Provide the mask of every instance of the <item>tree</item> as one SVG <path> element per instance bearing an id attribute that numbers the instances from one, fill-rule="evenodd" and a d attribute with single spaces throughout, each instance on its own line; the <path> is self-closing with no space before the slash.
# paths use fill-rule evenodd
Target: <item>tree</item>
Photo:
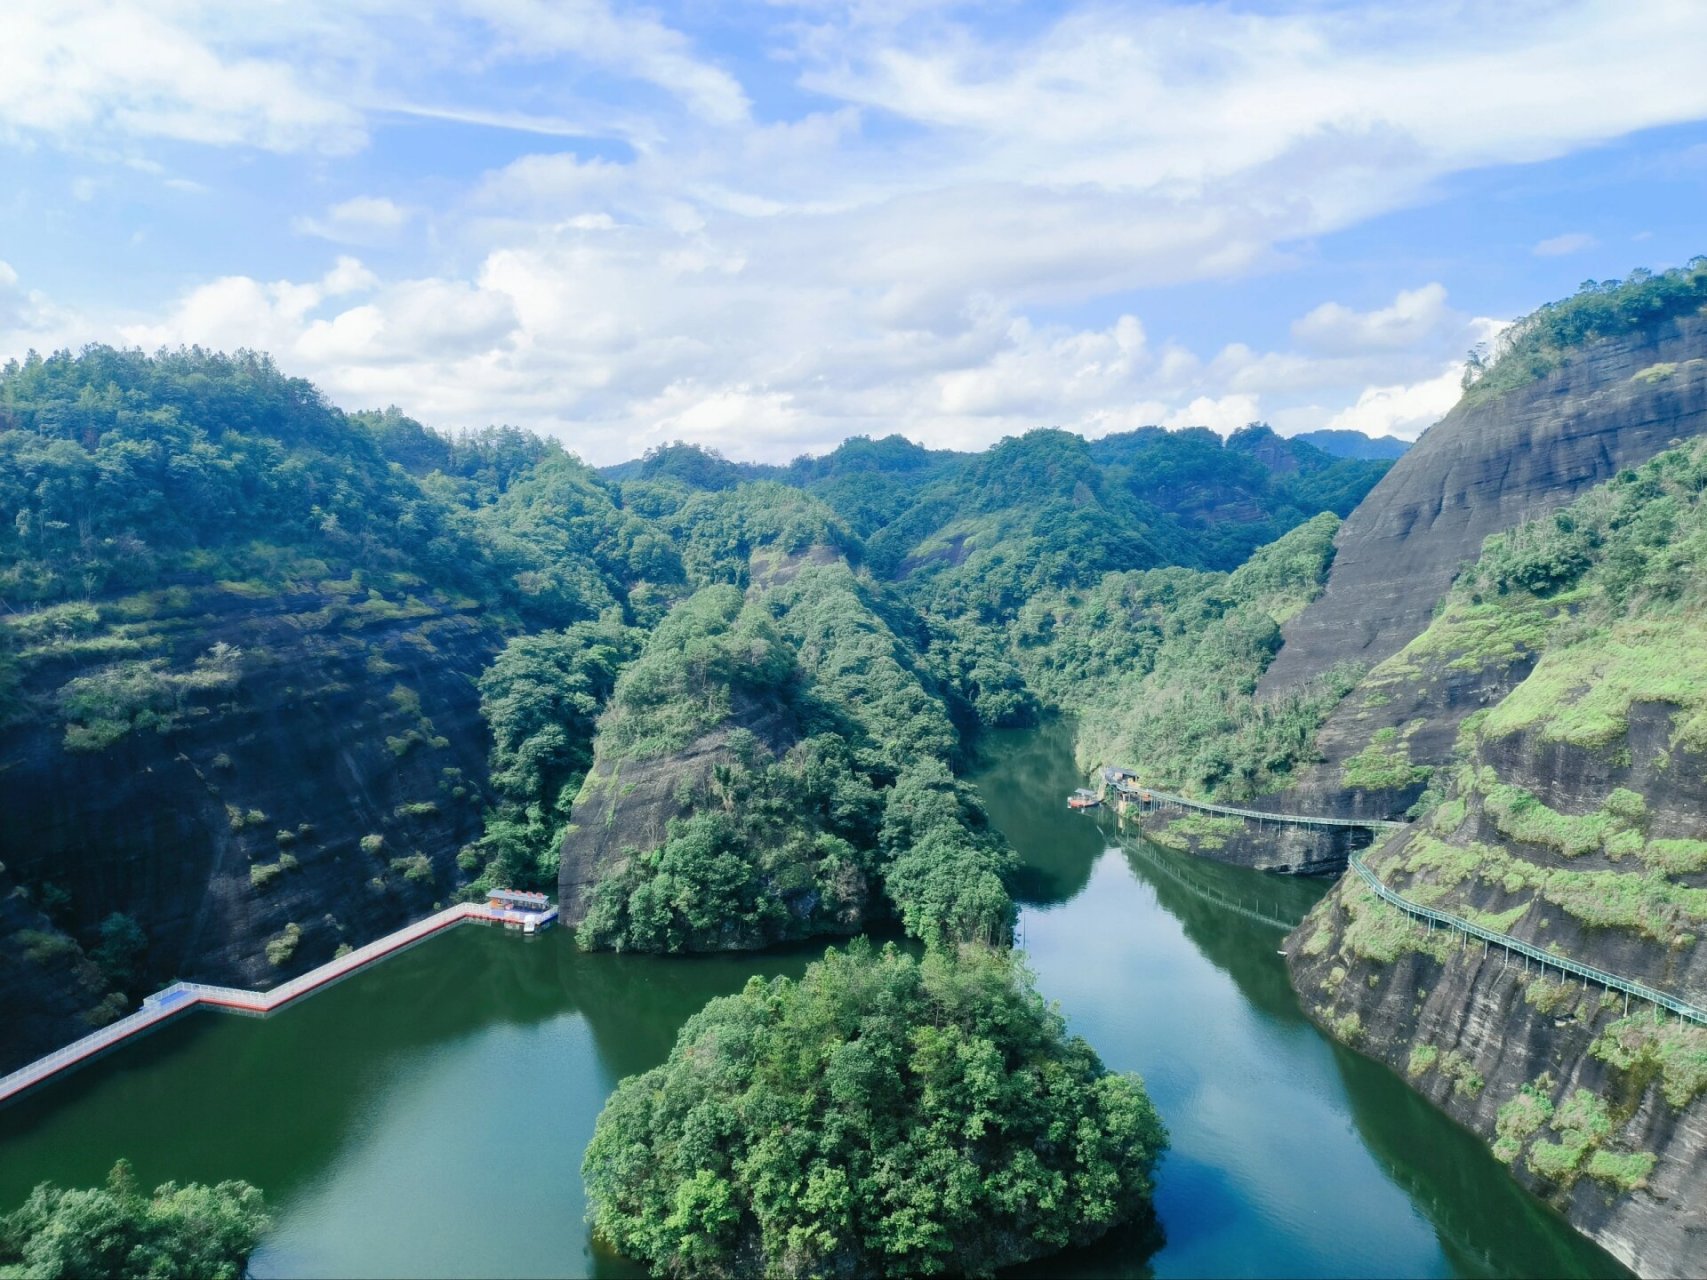
<path id="1" fill-rule="evenodd" d="M 109 984 L 118 988 L 127 988 L 135 983 L 139 975 L 139 966 L 147 947 L 147 938 L 137 921 L 129 915 L 115 912 L 108 916 L 100 926 L 100 942 L 91 957 L 108 979 Z"/>
<path id="2" fill-rule="evenodd" d="M 1147 1212 L 1166 1133 L 1137 1076 L 1112 1074 L 1035 991 L 1030 975 L 1012 955 L 977 946 L 934 952 L 920 962 L 890 946 L 879 953 L 862 939 L 810 966 L 800 982 L 752 980 L 739 996 L 715 1000 L 685 1025 L 665 1065 L 621 1083 L 599 1118 L 583 1167 L 596 1231 L 616 1248 L 666 1275 L 848 1276 L 951 1273 L 975 1275 L 1094 1240 Z"/>
<path id="3" fill-rule="evenodd" d="M 261 1193 L 247 1182 L 227 1181 L 216 1185 L 163 1183 L 149 1197 L 138 1190 L 128 1161 L 117 1161 L 104 1188 L 64 1190 L 46 1182 L 37 1186 L 19 1209 L 0 1220 L 0 1274 L 47 1280 L 101 1276 L 118 1280 L 174 1276 L 234 1280 L 246 1274 L 248 1261 L 261 1235 L 271 1225 Z"/>

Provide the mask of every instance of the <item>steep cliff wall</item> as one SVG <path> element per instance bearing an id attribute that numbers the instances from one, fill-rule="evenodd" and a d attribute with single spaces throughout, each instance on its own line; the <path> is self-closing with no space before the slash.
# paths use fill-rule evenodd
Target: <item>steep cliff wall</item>
<path id="1" fill-rule="evenodd" d="M 1552 517 L 1490 541 L 1427 631 L 1375 671 L 1359 695 L 1371 713 L 1422 714 L 1414 736 L 1364 734 L 1366 748 L 1341 762 L 1340 774 L 1386 784 L 1393 803 L 1422 784 L 1417 822 L 1366 859 L 1372 871 L 1402 896 L 1707 1008 L 1707 687 L 1707 443 L 1673 448 Z M 1485 1136 L 1518 1177 L 1555 1202 L 1580 1227 L 1644 1275 L 1698 1272 L 1707 1215 L 1707 1031 L 1600 988 L 1573 983 L 1444 929 L 1430 932 L 1348 875 L 1286 944 L 1296 986 L 1310 1012 L 1329 1032 L 1404 1071 L 1423 1093 Z"/>
<path id="2" fill-rule="evenodd" d="M 1520 1180 L 1555 1204 L 1580 1228 L 1642 1275 L 1690 1275 L 1700 1267 L 1699 1241 L 1707 1227 L 1707 1032 L 1617 994 L 1545 974 L 1516 956 L 1410 920 L 1349 875 L 1286 943 L 1289 967 L 1308 1012 L 1329 1032 L 1405 1074 L 1417 1089 L 1486 1139 Z M 1707 921 L 1704 756 L 1675 746 L 1671 709 L 1648 706 L 1631 716 L 1627 733 L 1609 749 L 1583 750 L 1527 732 L 1481 741 L 1446 803 L 1366 859 L 1383 882 L 1403 895 L 1707 1006 L 1707 959 L 1697 941 Z"/>
<path id="3" fill-rule="evenodd" d="M 799 723 L 787 709 L 774 701 L 742 698 L 717 725 L 677 750 L 636 760 L 609 753 L 596 760 L 578 794 L 560 852 L 558 895 L 563 922 L 578 926 L 588 915 L 593 887 L 632 858 L 661 848 L 667 842 L 671 822 L 690 817 L 712 793 L 717 771 L 741 766 L 730 739 L 740 731 L 752 735 L 758 747 L 773 761 L 799 741 Z"/>
<path id="4" fill-rule="evenodd" d="M 1707 432 L 1707 318 L 1686 317 L 1585 347 L 1564 367 L 1518 389 L 1462 402 L 1401 458 L 1342 525 L 1329 584 L 1321 598 L 1285 625 L 1285 645 L 1263 678 L 1261 693 L 1270 695 L 1348 660 L 1373 665 L 1394 654 L 1428 625 L 1434 608 L 1460 566 L 1476 557 L 1486 536 L 1566 504 L 1584 490 L 1656 454 L 1671 441 Z"/>
<path id="5" fill-rule="evenodd" d="M 265 987 L 399 926 L 450 897 L 462 878 L 457 851 L 480 834 L 489 746 L 474 682 L 501 641 L 478 617 L 431 593 L 391 600 L 364 593 L 248 597 L 210 587 L 149 601 L 148 621 L 120 628 L 142 655 L 116 665 L 78 656 L 77 644 L 60 642 L 28 665 L 22 693 L 32 712 L 0 734 L 0 861 L 22 917 L 1 926 L 11 943 L 7 986 L 14 1003 L 0 1071 L 87 1030 L 81 1016 L 111 1017 L 104 986 L 85 963 L 109 914 L 123 913 L 138 923 L 147 942 L 130 989 L 141 992 L 172 978 Z M 229 646 L 214 676 L 207 655 L 216 645 Z M 113 631 L 88 642 L 111 645 Z M 44 906 L 53 924 L 32 914 Z"/>
<path id="6" fill-rule="evenodd" d="M 1401 650 L 1374 667 L 1329 714 L 1314 737 L 1317 760 L 1293 770 L 1294 785 L 1254 802 L 1261 808 L 1325 816 L 1403 819 L 1425 797 L 1430 781 L 1451 761 L 1464 720 L 1497 704 L 1532 672 L 1547 632 L 1564 604 L 1525 594 L 1474 600 L 1468 592 L 1455 592 L 1442 602 L 1435 621 Z"/>

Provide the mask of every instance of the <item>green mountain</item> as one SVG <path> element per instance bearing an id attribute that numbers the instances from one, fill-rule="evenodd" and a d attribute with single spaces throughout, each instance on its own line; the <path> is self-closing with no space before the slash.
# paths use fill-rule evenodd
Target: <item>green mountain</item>
<path id="1" fill-rule="evenodd" d="M 1707 477 L 1707 258 L 1671 272 L 1593 284 L 1515 325 L 1494 358 L 1470 369 L 1464 400 L 1399 460 L 1334 534 L 1318 575 L 1271 613 L 1279 627 L 1243 661 L 1213 658 L 1157 682 L 1095 680 L 1084 698 L 1080 745 L 1087 764 L 1116 759 L 1159 784 L 1264 810 L 1407 822 L 1366 854 L 1366 866 L 1387 891 L 1513 940 L 1508 948 L 1426 926 L 1349 873 L 1286 946 L 1299 998 L 1327 1032 L 1390 1065 L 1485 1140 L 1519 1178 L 1641 1275 L 1688 1271 L 1704 1192 L 1700 1137 L 1707 1114 L 1707 1030 L 1612 989 L 1546 972 L 1521 950 L 1573 962 L 1707 1009 L 1707 974 L 1697 952 L 1707 917 L 1707 747 L 1702 567 L 1707 558 L 1701 499 Z M 1349 854 L 1347 829 L 1265 831 L 1234 818 L 1145 818 L 1150 835 L 1208 857 L 1278 869 L 1339 867 Z M 1096 670 L 1096 647 L 1079 644 L 1056 679 Z M 1217 644 L 1212 622 L 1188 633 Z"/>
<path id="2" fill-rule="evenodd" d="M 741 946 L 892 921 L 921 936 L 999 936 L 1007 927 L 1006 854 L 955 774 L 981 725 L 1025 723 L 1059 700 L 1040 663 L 985 624 L 1127 568 L 1235 563 L 1247 548 L 1369 488 L 1384 464 L 1344 464 L 1254 428 L 1225 446 L 1208 432 L 1142 432 L 1089 444 L 1062 431 L 1038 431 L 977 456 L 926 451 L 899 438 L 859 439 L 784 467 L 746 467 L 679 445 L 600 474 L 548 442 L 508 428 L 446 438 L 397 411 L 345 414 L 259 356 L 90 350 L 7 365 L 0 383 L 0 801 L 8 815 L 0 892 L 0 1015 L 21 1030 L 4 1054 L 16 1062 L 118 1012 L 170 976 L 265 986 L 455 898 L 498 884 L 569 887 L 566 906 L 593 944 L 660 948 Z M 628 787 L 649 772 L 674 779 L 649 811 Z M 589 852 L 586 831 L 620 834 Z"/>
<path id="3" fill-rule="evenodd" d="M 259 356 L 90 350 L 9 364 L 0 373 L 0 966 L 1 1070 L 109 1020 L 170 977 L 267 986 L 453 900 L 497 886 L 555 887 L 584 945 L 665 952 L 751 948 L 806 937 L 901 929 L 938 957 L 1009 934 L 1011 856 L 958 775 L 983 729 L 1074 713 L 1082 764 L 1129 764 L 1157 786 L 1289 812 L 1411 822 L 1367 860 L 1391 891 L 1707 1007 L 1696 947 L 1707 918 L 1701 565 L 1707 561 L 1707 260 L 1594 286 L 1517 324 L 1492 358 L 1473 363 L 1461 404 L 1394 461 L 1346 439 L 1148 429 L 1092 440 L 1044 428 L 967 455 L 865 437 L 785 466 L 749 466 L 678 444 L 601 473 L 528 433 L 502 428 L 447 438 L 396 411 L 345 414 Z M 1681 1271 L 1703 1186 L 1707 1032 L 1631 1020 L 1616 1001 L 1445 947 L 1350 878 L 1287 945 L 1300 995 L 1329 1033 L 1396 1066 L 1605 1246 L 1646 1274 Z M 1208 856 L 1290 871 L 1339 868 L 1352 837 L 1167 816 L 1145 820 L 1155 839 Z"/>

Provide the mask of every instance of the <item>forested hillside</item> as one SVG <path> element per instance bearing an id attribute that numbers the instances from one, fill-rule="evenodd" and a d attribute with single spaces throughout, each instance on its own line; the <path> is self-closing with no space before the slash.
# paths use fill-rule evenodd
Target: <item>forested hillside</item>
<path id="1" fill-rule="evenodd" d="M 498 884 L 563 887 L 587 944 L 655 949 L 742 947 L 890 921 L 924 938 L 999 937 L 1007 930 L 1006 853 L 957 775 L 982 728 L 1077 705 L 1094 668 L 1074 668 L 1087 645 L 1109 673 L 1160 664 L 1148 635 L 1094 634 L 1107 600 L 1149 592 L 1169 634 L 1215 624 L 1236 650 L 1264 647 L 1220 582 L 1254 547 L 1327 510 L 1347 511 L 1387 464 L 1339 460 L 1255 426 L 1225 442 L 1205 431 L 1142 431 L 1089 443 L 1062 431 L 1037 431 L 979 455 L 930 452 L 898 438 L 852 440 L 824 457 L 759 468 L 674 445 L 601 475 L 550 442 L 504 427 L 449 438 L 394 410 L 348 414 L 260 356 L 91 350 L 10 364 L 0 375 L 0 799 L 6 808 L 1 939 L 14 1060 L 109 1017 L 172 976 L 268 985 L 454 898 Z M 1319 568 L 1321 532 L 1295 555 Z"/>
<path id="2" fill-rule="evenodd" d="M 506 822 L 523 825 L 536 787 L 507 756 L 492 779 L 480 684 L 496 707 L 504 677 L 492 667 L 508 636 L 549 637 L 600 626 L 622 638 L 684 589 L 684 570 L 668 536 L 620 508 L 597 475 L 552 444 L 506 429 L 448 440 L 395 413 L 347 416 L 258 356 L 183 352 L 153 357 L 98 348 L 8 366 L 0 379 L 0 791 L 5 923 L 0 925 L 10 1060 L 65 1039 L 176 975 L 264 985 L 401 924 L 452 896 L 490 858 L 513 855 Z"/>

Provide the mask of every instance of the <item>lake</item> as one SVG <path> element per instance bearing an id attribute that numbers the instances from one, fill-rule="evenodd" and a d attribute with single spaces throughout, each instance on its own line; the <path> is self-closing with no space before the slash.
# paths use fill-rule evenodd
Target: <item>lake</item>
<path id="1" fill-rule="evenodd" d="M 824 947 L 686 959 L 580 954 L 566 930 L 533 939 L 466 926 L 384 962 L 266 1021 L 196 1013 L 0 1111 L 0 1205 L 15 1206 L 37 1180 L 92 1186 L 124 1155 L 143 1183 L 244 1178 L 266 1191 L 277 1224 L 252 1262 L 256 1276 L 638 1275 L 638 1268 L 595 1247 L 588 1234 L 578 1165 L 600 1108 L 618 1079 L 663 1061 L 681 1024 L 709 998 L 739 990 L 751 975 L 798 974 Z M 1330 1042 L 1305 1019 L 1277 951 L 1283 930 L 1325 892 L 1326 883 L 1271 877 L 1172 854 L 1120 832 L 1108 811 L 1068 812 L 1064 796 L 1078 784 L 1069 724 L 990 736 L 977 780 L 993 818 L 1021 855 L 1021 941 L 1044 993 L 1114 1069 L 1141 1072 L 1174 1140 L 1159 1175 L 1159 1231 L 1138 1229 L 1035 1269 L 1040 1276 L 1616 1276 L 1624 1269 L 1513 1181 L 1479 1141 L 1418 1098 L 1393 1073 Z"/>

